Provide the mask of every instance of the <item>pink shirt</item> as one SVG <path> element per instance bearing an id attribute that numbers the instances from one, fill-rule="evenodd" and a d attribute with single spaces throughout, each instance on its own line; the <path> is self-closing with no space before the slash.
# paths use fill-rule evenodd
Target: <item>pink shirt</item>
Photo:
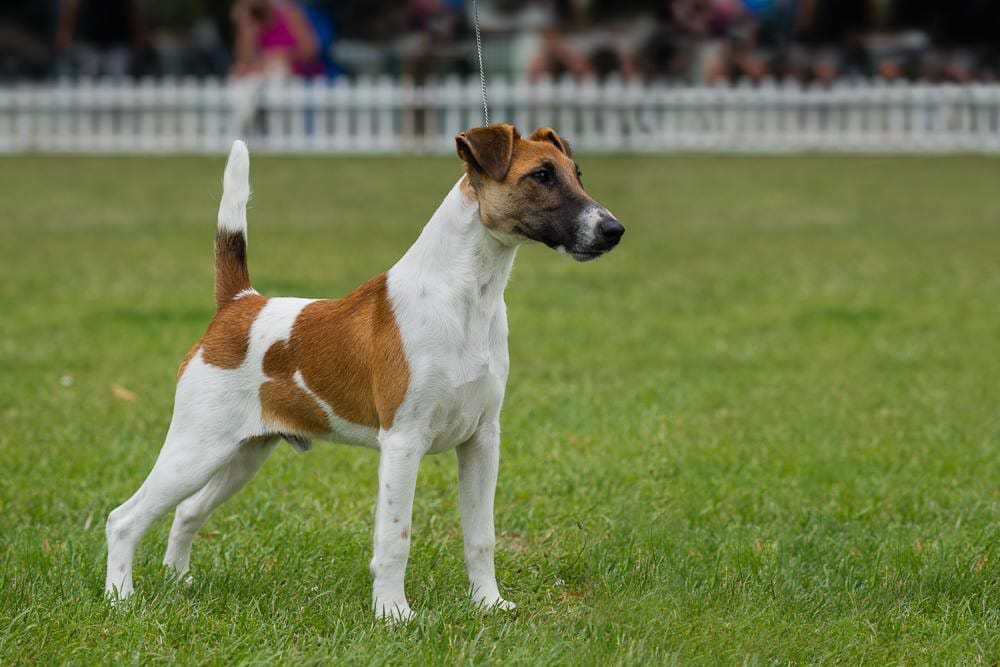
<path id="1" fill-rule="evenodd" d="M 289 15 L 293 9 L 284 4 L 275 3 L 269 23 L 261 27 L 258 39 L 258 45 L 262 53 L 266 53 L 274 51 L 289 52 L 294 52 L 296 45 L 296 39 L 291 26 L 291 19 Z M 317 58 L 306 60 L 300 60 L 296 58 L 292 63 L 292 69 L 295 74 L 303 76 L 312 76 L 324 74 L 322 62 Z"/>

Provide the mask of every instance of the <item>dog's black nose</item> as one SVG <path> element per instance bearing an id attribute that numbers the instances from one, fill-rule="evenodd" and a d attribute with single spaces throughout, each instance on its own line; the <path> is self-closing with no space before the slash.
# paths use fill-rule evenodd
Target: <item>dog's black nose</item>
<path id="1" fill-rule="evenodd" d="M 606 240 L 613 243 L 617 243 L 625 231 L 623 226 L 612 216 L 607 216 L 599 222 L 598 230 L 601 236 Z"/>

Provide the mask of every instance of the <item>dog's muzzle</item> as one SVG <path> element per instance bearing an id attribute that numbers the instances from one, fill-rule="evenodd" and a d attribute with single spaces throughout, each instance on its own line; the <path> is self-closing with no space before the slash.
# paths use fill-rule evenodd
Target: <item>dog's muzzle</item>
<path id="1" fill-rule="evenodd" d="M 605 209 L 592 209 L 583 216 L 584 220 L 580 232 L 581 242 L 570 253 L 577 261 L 587 261 L 597 258 L 613 249 L 620 241 L 625 229 L 615 217 Z"/>

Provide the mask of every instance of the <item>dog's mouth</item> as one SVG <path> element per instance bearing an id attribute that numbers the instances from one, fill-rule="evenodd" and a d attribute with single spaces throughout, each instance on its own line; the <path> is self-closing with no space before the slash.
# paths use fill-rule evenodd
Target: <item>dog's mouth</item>
<path id="1" fill-rule="evenodd" d="M 600 243 L 568 248 L 565 253 L 577 261 L 582 262 L 592 261 L 610 252 L 617 246 L 619 242 L 618 238 L 607 240 Z"/>
<path id="2" fill-rule="evenodd" d="M 610 251 L 610 249 L 606 250 L 581 252 L 568 252 L 569 255 L 578 262 L 585 262 L 595 260 Z"/>
<path id="3" fill-rule="evenodd" d="M 595 260 L 610 252 L 617 244 L 604 248 L 569 248 L 560 244 L 553 244 L 548 246 L 559 253 L 567 256 L 579 262 L 586 262 Z"/>
<path id="4" fill-rule="evenodd" d="M 585 262 L 594 260 L 608 253 L 618 245 L 619 237 L 604 239 L 598 243 L 579 244 L 575 234 L 570 235 L 569 242 L 560 235 L 545 229 L 532 229 L 522 224 L 516 227 L 515 231 L 527 239 L 540 242 L 550 248 L 579 262 Z"/>

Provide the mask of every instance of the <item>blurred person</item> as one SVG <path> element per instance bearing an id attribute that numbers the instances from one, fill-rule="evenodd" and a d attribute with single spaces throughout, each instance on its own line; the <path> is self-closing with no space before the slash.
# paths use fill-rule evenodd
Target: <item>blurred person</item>
<path id="1" fill-rule="evenodd" d="M 564 33 L 569 26 L 580 24 L 583 15 L 582 6 L 569 0 L 561 2 L 554 0 L 550 2 L 541 1 L 532 3 L 546 10 L 546 22 L 538 31 L 540 37 L 538 50 L 528 65 L 528 80 L 536 80 L 544 76 L 558 77 L 565 73 L 569 73 L 578 78 L 589 76 L 594 72 L 590 59 L 567 38 Z"/>
<path id="2" fill-rule="evenodd" d="M 662 78 L 675 79 L 701 80 L 699 63 L 703 60 L 698 57 L 708 35 L 708 4 L 702 0 L 661 0 L 655 7 L 656 26 L 640 53 L 640 68 L 647 79 Z"/>
<path id="3" fill-rule="evenodd" d="M 525 76 L 534 79 L 547 75 L 557 75 L 566 71 L 575 71 L 582 74 L 589 70 L 586 60 L 560 33 L 566 26 L 560 26 L 558 0 L 479 0 L 478 7 L 483 46 L 483 58 L 492 73 L 518 77 Z M 465 23 L 471 27 L 474 19 L 472 2 L 466 1 Z M 476 58 L 474 44 L 469 43 L 472 60 Z"/>
<path id="4" fill-rule="evenodd" d="M 920 68 L 920 63 L 931 49 L 930 32 L 934 19 L 934 3 L 923 0 L 875 0 L 873 28 L 866 38 L 866 48 L 874 74 L 886 80 L 914 79 Z"/>
<path id="5" fill-rule="evenodd" d="M 58 6 L 54 44 L 57 59 L 56 70 L 57 75 L 121 78 L 143 74 L 149 67 L 149 48 L 144 18 L 138 0 L 58 0 Z"/>
<path id="6" fill-rule="evenodd" d="M 298 4 L 276 0 L 237 0 L 232 7 L 231 14 L 234 30 L 234 54 L 231 74 L 236 77 L 259 75 L 284 77 L 293 75 L 307 77 L 322 75 L 325 71 L 320 52 L 319 41 L 307 14 Z"/>
<path id="7" fill-rule="evenodd" d="M 430 75 L 459 70 L 468 73 L 465 52 L 457 43 L 458 38 L 464 37 L 463 0 L 410 0 L 407 5 L 406 20 L 408 34 L 400 40 L 403 73 L 420 83 Z"/>
<path id="8" fill-rule="evenodd" d="M 921 65 L 921 77 L 928 80 L 964 83 L 990 78 L 995 72 L 992 67 L 998 40 L 996 34 L 1000 21 L 1000 9 L 996 0 L 952 0 L 945 11 L 936 3 L 934 16 L 935 20 L 931 28 L 934 47 L 926 55 Z"/>
<path id="9" fill-rule="evenodd" d="M 845 75 L 865 76 L 870 73 L 863 37 L 872 22 L 873 7 L 870 0 L 799 0 L 795 29 L 797 45 L 790 57 L 790 68 L 803 80 L 814 80 L 824 84 L 831 84 L 839 77 Z"/>
<path id="10" fill-rule="evenodd" d="M 785 78 L 791 73 L 788 65 L 789 55 L 794 36 L 798 6 L 798 0 L 742 0 L 746 17 L 747 42 L 742 52 L 737 54 L 737 64 L 744 75 L 756 81 L 766 77 Z"/>
<path id="11" fill-rule="evenodd" d="M 170 2 L 146 3 L 144 17 L 149 27 L 149 46 L 156 55 L 157 74 L 163 76 L 225 76 L 230 67 L 230 51 L 228 41 L 224 41 L 213 18 L 213 10 L 217 11 L 220 2 L 210 3 L 205 0 L 174 0 Z M 224 6 L 224 24 L 229 25 L 229 3 Z"/>
<path id="12" fill-rule="evenodd" d="M 890 80 L 901 79 L 964 83 L 976 80 L 991 80 L 996 77 L 995 58 L 997 41 L 993 33 L 1000 24 L 1000 5 L 992 0 L 952 0 L 945 12 L 938 0 L 882 0 L 877 3 L 877 30 L 867 38 L 868 51 L 877 75 Z"/>
<path id="13" fill-rule="evenodd" d="M 537 53 L 530 63 L 528 72 L 530 80 L 545 75 L 555 77 L 568 73 L 578 78 L 593 77 L 601 81 L 614 74 L 627 80 L 641 73 L 642 48 L 657 30 L 656 18 L 650 14 L 648 3 L 641 0 L 564 0 L 549 3 L 551 20 L 539 31 L 540 37 Z"/>
<path id="14" fill-rule="evenodd" d="M 739 45 L 743 32 L 743 24 L 745 13 L 740 0 L 676 0 L 672 6 L 673 14 L 678 24 L 685 27 L 691 34 L 699 37 L 695 49 L 693 64 L 695 70 L 694 79 L 711 83 L 723 82 L 731 79 L 735 63 L 734 50 L 730 43 L 735 33 Z"/>
<path id="15" fill-rule="evenodd" d="M 643 49 L 657 28 L 656 17 L 651 13 L 648 0 L 586 0 L 586 26 L 577 41 L 577 47 L 584 51 L 597 78 L 603 80 L 611 75 L 619 75 L 626 80 L 642 74 L 641 61 L 643 57 Z"/>
<path id="16" fill-rule="evenodd" d="M 334 58 L 334 44 L 337 33 L 337 26 L 333 12 L 323 0 L 302 0 L 302 8 L 308 20 L 317 41 L 318 57 L 323 72 L 327 78 L 335 78 L 343 73 L 341 66 Z"/>
<path id="17" fill-rule="evenodd" d="M 234 45 L 230 74 L 234 81 L 230 88 L 230 100 L 232 107 L 232 124 L 240 135 L 251 134 L 256 123 L 265 120 L 258 115 L 263 88 L 270 82 L 295 76 L 312 77 L 324 74 L 323 62 L 319 56 L 319 42 L 304 10 L 296 4 L 274 0 L 236 0 L 231 9 Z"/>
<path id="18" fill-rule="evenodd" d="M 529 64 L 528 73 L 528 79 L 534 81 L 544 76 L 558 77 L 564 73 L 569 73 L 579 78 L 587 77 L 592 74 L 594 70 L 590 61 L 584 54 L 580 52 L 555 28 L 549 28 L 542 31 L 541 36 L 541 48 Z"/>
<path id="19" fill-rule="evenodd" d="M 438 36 L 448 39 L 454 38 L 459 31 L 461 23 L 461 14 L 463 7 L 463 0 L 409 0 L 407 7 L 407 23 L 409 28 L 425 31 L 431 36 Z"/>
<path id="20" fill-rule="evenodd" d="M 766 37 L 769 33 L 761 30 L 762 19 L 769 18 L 771 13 L 775 11 L 778 2 L 744 0 L 740 2 L 719 3 L 718 7 L 724 10 L 728 19 L 726 30 L 727 36 L 724 47 L 720 52 L 721 59 L 717 66 L 716 75 L 726 80 L 747 79 L 758 82 L 769 76 L 771 61 L 774 55 L 767 41 L 762 41 L 762 36 Z"/>
<path id="21" fill-rule="evenodd" d="M 47 4 L 31 0 L 8 0 L 0 6 L 0 79 L 10 79 L 26 77 L 41 78 L 49 74 L 51 49 L 49 45 L 52 20 L 51 9 Z"/>

